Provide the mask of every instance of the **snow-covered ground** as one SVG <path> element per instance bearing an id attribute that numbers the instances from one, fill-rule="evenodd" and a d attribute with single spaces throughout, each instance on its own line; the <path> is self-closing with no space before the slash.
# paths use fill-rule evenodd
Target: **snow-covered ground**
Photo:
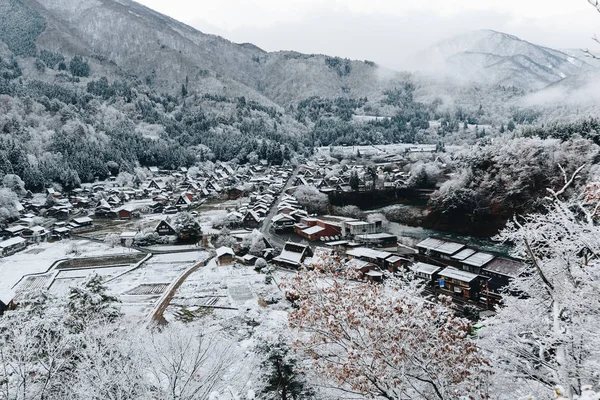
<path id="1" fill-rule="evenodd" d="M 4 258 L 0 259 L 0 286 L 11 288 L 20 281 L 22 277 L 26 275 L 46 272 L 58 260 L 70 258 L 90 257 L 107 255 L 124 254 L 130 250 L 120 247 L 111 247 L 105 244 L 83 240 L 65 240 L 60 242 L 50 243 L 42 243 L 37 245 L 29 246 L 26 250 Z M 78 254 L 71 251 L 75 248 L 78 250 Z"/>
<path id="2" fill-rule="evenodd" d="M 113 280 L 107 282 L 108 289 L 122 301 L 121 307 L 126 316 L 137 320 L 146 319 L 167 287 L 186 270 L 197 263 L 208 258 L 210 253 L 203 251 L 191 251 L 192 252 L 155 255 L 136 269 Z"/>
<path id="3" fill-rule="evenodd" d="M 164 316 L 169 321 L 182 320 L 204 332 L 210 332 L 233 347 L 229 351 L 236 356 L 236 361 L 224 379 L 230 378 L 230 386 L 238 392 L 243 391 L 243 387 L 252 386 L 252 381 L 257 379 L 255 375 L 261 360 L 255 349 L 259 339 L 289 333 L 287 318 L 289 303 L 283 299 L 283 294 L 277 285 L 281 278 L 290 273 L 277 271 L 273 273 L 273 282 L 269 284 L 265 283 L 266 275 L 256 272 L 253 267 L 236 264 L 218 266 L 213 259 L 208 265 L 191 274 L 177 292 Z"/>

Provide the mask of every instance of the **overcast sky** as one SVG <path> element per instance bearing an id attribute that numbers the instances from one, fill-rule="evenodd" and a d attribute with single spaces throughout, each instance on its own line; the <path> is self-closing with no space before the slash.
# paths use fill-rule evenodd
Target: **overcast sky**
<path id="1" fill-rule="evenodd" d="M 188 24 L 206 33 L 217 34 L 235 42 L 250 42 L 268 51 L 291 50 L 307 53 L 320 53 L 356 59 L 368 59 L 394 69 L 405 68 L 407 57 L 445 38 L 476 29 L 492 29 L 512 34 L 530 42 L 556 48 L 595 48 L 590 38 L 596 33 L 600 36 L 600 14 L 585 0 L 210 0 L 136 0 L 144 5 Z"/>

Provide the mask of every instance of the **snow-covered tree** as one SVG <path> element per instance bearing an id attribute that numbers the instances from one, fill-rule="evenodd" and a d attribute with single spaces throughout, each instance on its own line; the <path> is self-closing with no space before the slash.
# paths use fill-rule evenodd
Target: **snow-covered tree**
<path id="1" fill-rule="evenodd" d="M 345 276 L 325 273 L 318 268 L 312 271 L 301 271 L 291 280 L 284 283 L 287 298 L 294 301 L 296 307 L 289 314 L 290 325 L 300 330 L 298 347 L 313 358 L 316 371 L 321 375 L 338 384 L 342 389 L 370 396 L 391 399 L 450 399 L 469 398 L 484 399 L 488 397 L 487 382 L 490 376 L 489 366 L 476 345 L 468 337 L 469 321 L 455 317 L 446 304 L 432 304 L 419 297 L 416 291 L 404 289 L 401 284 L 393 281 L 383 285 L 352 281 Z"/>
<path id="2" fill-rule="evenodd" d="M 315 213 L 326 212 L 328 208 L 329 204 L 328 196 L 320 192 L 316 187 L 312 186 L 308 186 L 302 185 L 295 189 L 294 195 L 301 206 L 305 207 L 308 212 Z"/>
<path id="3" fill-rule="evenodd" d="M 86 329 L 82 334 L 82 340 L 86 345 L 79 350 L 77 367 L 74 373 L 73 383 L 69 398 L 79 400 L 119 400 L 148 398 L 150 387 L 144 376 L 144 361 L 139 350 L 139 339 L 148 333 L 142 329 L 125 326 L 116 326 L 111 324 Z"/>
<path id="4" fill-rule="evenodd" d="M 516 218 L 499 234 L 498 239 L 515 244 L 515 254 L 528 261 L 522 277 L 514 280 L 509 289 L 515 296 L 506 296 L 496 316 L 486 321 L 486 327 L 481 332 L 481 344 L 489 352 L 493 363 L 498 369 L 496 382 L 499 387 L 510 389 L 511 393 L 523 396 L 532 394 L 541 399 L 550 398 L 555 387 L 561 384 L 568 399 L 581 394 L 582 383 L 597 383 L 600 376 L 600 295 L 600 228 L 598 224 L 600 215 L 600 184 L 591 184 L 579 195 L 571 187 L 581 168 L 569 179 L 565 173 L 565 184 L 562 189 L 549 192 L 546 212 Z"/>
<path id="5" fill-rule="evenodd" d="M 245 236 L 241 244 L 242 248 L 248 249 L 248 252 L 253 255 L 261 256 L 266 247 L 263 234 L 259 231 L 254 229 L 251 234 Z"/>
<path id="6" fill-rule="evenodd" d="M 73 375 L 73 369 L 81 343 L 78 338 L 70 334 L 64 323 L 65 314 L 62 308 L 55 306 L 56 300 L 46 292 L 29 294 L 22 302 L 19 309 L 5 313 L 0 320 L 0 400 L 62 399 L 68 389 L 68 383 Z"/>
<path id="7" fill-rule="evenodd" d="M 11 190 L 15 193 L 22 196 L 26 193 L 25 184 L 21 178 L 17 175 L 13 174 L 6 174 L 3 179 L 3 186 Z"/>
<path id="8" fill-rule="evenodd" d="M 108 244 L 111 248 L 113 248 L 119 245 L 120 245 L 121 240 L 120 239 L 120 235 L 116 233 L 110 233 L 105 236 L 104 243 Z"/>
<path id="9" fill-rule="evenodd" d="M 202 229 L 196 218 L 190 213 L 186 212 L 181 212 L 176 215 L 174 219 L 173 226 L 177 233 L 180 240 L 189 241 L 197 241 L 202 235 Z"/>
<path id="10" fill-rule="evenodd" d="M 112 323 L 121 317 L 121 313 L 115 304 L 119 301 L 114 297 L 109 295 L 103 281 L 105 280 L 97 274 L 93 274 L 80 285 L 70 288 L 66 308 L 68 315 L 68 325 L 76 332 L 81 332 L 87 327 L 97 324 L 101 324 Z"/>
<path id="11" fill-rule="evenodd" d="M 380 213 L 371 213 L 367 215 L 367 221 L 371 223 L 377 222 L 381 222 L 382 228 L 386 231 L 389 227 L 389 222 L 387 218 L 384 214 Z"/>
<path id="12" fill-rule="evenodd" d="M 280 336 L 275 337 L 268 337 L 262 338 L 257 346 L 257 351 L 262 357 L 260 376 L 262 380 L 260 394 L 260 399 L 271 400 L 306 400 L 314 398 L 314 392 L 308 383 L 300 366 L 299 360 L 289 345 L 290 340 Z"/>
<path id="13" fill-rule="evenodd" d="M 172 325 L 161 331 L 153 331 L 144 337 L 139 350 L 143 355 L 145 366 L 145 373 L 148 377 L 152 389 L 150 397 L 167 400 L 192 400 L 208 398 L 211 393 L 217 389 L 224 375 L 231 366 L 236 355 L 226 340 L 213 333 L 199 332 L 177 325 Z"/>

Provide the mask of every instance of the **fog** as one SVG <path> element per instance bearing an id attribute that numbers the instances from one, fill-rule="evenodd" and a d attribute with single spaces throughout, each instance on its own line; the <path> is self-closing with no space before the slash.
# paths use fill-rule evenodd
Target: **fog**
<path id="1" fill-rule="evenodd" d="M 412 56 L 441 40 L 472 30 L 491 29 L 511 34 L 533 43 L 555 48 L 594 48 L 591 38 L 596 32 L 600 34 L 600 15 L 584 0 L 529 0 L 525 1 L 507 0 L 500 2 L 465 0 L 446 1 L 434 0 L 425 2 L 381 0 L 363 1 L 288 0 L 284 2 L 269 0 L 242 1 L 238 0 L 225 0 L 210 3 L 187 0 L 140 0 L 141 3 L 193 26 L 206 33 L 217 34 L 235 42 L 250 42 L 268 51 L 291 50 L 307 53 L 320 53 L 362 60 L 367 59 L 386 67 L 398 70 L 414 68 Z"/>

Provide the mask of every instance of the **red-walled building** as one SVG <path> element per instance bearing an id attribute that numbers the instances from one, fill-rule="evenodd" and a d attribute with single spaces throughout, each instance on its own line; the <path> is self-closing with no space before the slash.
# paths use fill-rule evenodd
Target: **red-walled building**
<path id="1" fill-rule="evenodd" d="M 295 233 L 305 238 L 310 241 L 318 241 L 322 238 L 327 238 L 328 241 L 341 234 L 341 227 L 337 222 L 325 221 L 314 218 L 302 218 L 300 222 L 294 226 Z"/>

